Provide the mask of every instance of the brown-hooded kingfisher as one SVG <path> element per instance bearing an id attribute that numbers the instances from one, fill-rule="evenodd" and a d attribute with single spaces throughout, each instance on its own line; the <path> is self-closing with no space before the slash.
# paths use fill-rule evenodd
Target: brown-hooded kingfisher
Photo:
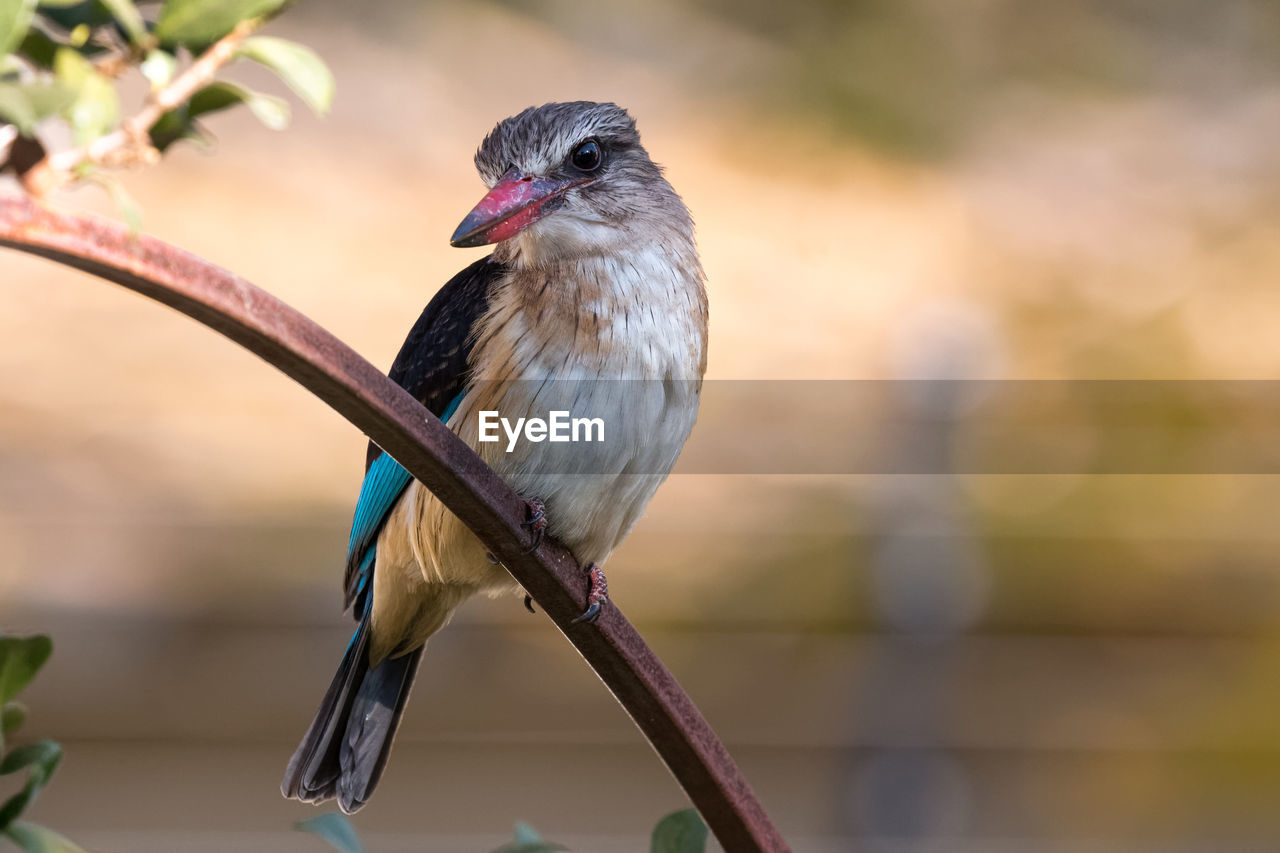
<path id="1" fill-rule="evenodd" d="M 707 355 L 707 299 L 689 211 L 642 146 L 634 121 L 625 110 L 611 103 L 573 102 L 532 107 L 499 123 L 481 143 L 474 162 L 489 191 L 450 238 L 456 248 L 496 244 L 494 252 L 458 273 L 431 299 L 401 348 L 388 374 L 477 451 L 516 491 L 530 499 L 530 523 L 565 544 L 588 570 L 589 608 L 582 618 L 593 620 L 608 601 L 601 566 L 629 532 L 672 467 L 695 422 Z M 519 592 L 517 585 L 471 532 L 389 455 L 371 442 L 346 556 L 345 602 L 360 624 L 314 719 L 289 763 L 282 786 L 284 795 L 315 803 L 334 797 L 348 814 L 366 804 L 381 775 L 426 642 L 475 593 Z M 480 441 L 479 413 L 492 411 L 512 420 L 558 408 L 600 415 L 609 440 L 568 447 L 545 441 L 502 442 Z"/>

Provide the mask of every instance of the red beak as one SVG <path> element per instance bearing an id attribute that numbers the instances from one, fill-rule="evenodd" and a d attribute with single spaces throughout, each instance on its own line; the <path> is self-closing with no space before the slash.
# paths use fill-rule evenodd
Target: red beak
<path id="1" fill-rule="evenodd" d="M 471 247 L 494 243 L 509 239 L 563 204 L 563 195 L 570 188 L 586 183 L 589 179 L 554 179 L 527 175 L 513 166 L 462 221 L 450 239 L 453 247 Z"/>

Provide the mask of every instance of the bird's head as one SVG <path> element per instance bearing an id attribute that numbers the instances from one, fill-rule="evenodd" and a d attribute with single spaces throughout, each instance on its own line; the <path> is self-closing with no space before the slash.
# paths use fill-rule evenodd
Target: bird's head
<path id="1" fill-rule="evenodd" d="M 490 191 L 463 220 L 450 240 L 454 247 L 469 247 L 509 241 L 507 252 L 529 258 L 550 260 L 610 252 L 637 241 L 690 234 L 691 224 L 687 210 L 640 143 L 634 121 L 625 110 L 611 103 L 569 102 L 532 107 L 499 123 L 485 138 L 477 152 L 474 163 Z"/>

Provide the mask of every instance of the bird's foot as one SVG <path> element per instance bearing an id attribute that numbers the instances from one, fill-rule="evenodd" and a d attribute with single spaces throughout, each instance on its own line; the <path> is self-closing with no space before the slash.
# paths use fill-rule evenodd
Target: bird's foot
<path id="1" fill-rule="evenodd" d="M 603 570 L 593 562 L 587 569 L 588 586 L 587 607 L 582 614 L 572 620 L 572 624 L 583 623 L 595 623 L 599 618 L 603 604 L 608 601 L 607 580 Z"/>
<path id="2" fill-rule="evenodd" d="M 533 498 L 525 501 L 528 516 L 522 525 L 530 528 L 533 534 L 533 542 L 525 553 L 532 553 L 541 545 L 547 525 L 546 510 L 544 502 L 538 498 Z"/>
<path id="3" fill-rule="evenodd" d="M 526 594 L 524 597 L 524 605 L 527 610 L 531 613 L 537 613 L 533 605 L 533 601 L 530 595 Z"/>

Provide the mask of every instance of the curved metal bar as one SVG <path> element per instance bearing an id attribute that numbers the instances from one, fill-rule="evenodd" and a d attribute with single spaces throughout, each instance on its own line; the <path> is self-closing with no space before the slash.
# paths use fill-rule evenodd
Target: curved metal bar
<path id="1" fill-rule="evenodd" d="M 23 197 L 0 199 L 0 245 L 53 260 L 127 287 L 186 314 L 250 350 L 303 385 L 367 435 L 435 493 L 473 531 L 547 613 L 632 717 L 729 853 L 789 850 L 729 753 L 683 689 L 616 606 L 608 607 L 595 625 L 571 623 L 585 607 L 586 584 L 581 570 L 567 550 L 551 541 L 526 554 L 528 532 L 520 526 L 526 510 L 523 501 L 456 436 L 409 395 L 341 341 L 297 311 L 254 285 L 192 254 L 109 221 L 53 212 Z"/>

